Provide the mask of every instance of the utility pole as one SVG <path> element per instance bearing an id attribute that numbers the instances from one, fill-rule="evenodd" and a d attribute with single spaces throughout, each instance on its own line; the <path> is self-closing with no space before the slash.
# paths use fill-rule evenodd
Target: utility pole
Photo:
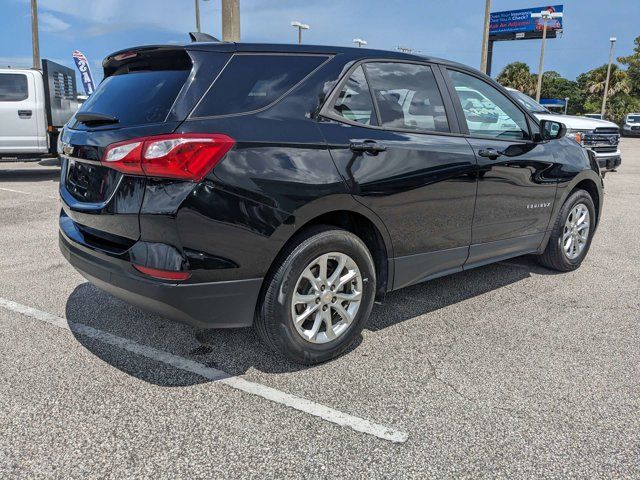
<path id="1" fill-rule="evenodd" d="M 604 94 L 602 103 L 601 114 L 601 118 L 604 119 L 609 86 L 611 69 L 612 66 L 614 47 L 617 38 L 612 36 L 609 40 L 610 42 L 610 51 L 608 64 L 605 85 Z"/>
<path id="2" fill-rule="evenodd" d="M 355 38 L 354 40 L 353 38 L 353 43 L 357 45 L 358 47 L 359 48 L 363 46 L 363 45 L 365 46 L 367 45 L 367 41 L 360 38 Z"/>
<path id="3" fill-rule="evenodd" d="M 240 7 L 239 0 L 222 0 L 222 41 L 239 42 L 240 40 Z"/>
<path id="4" fill-rule="evenodd" d="M 311 27 L 307 24 L 304 24 L 298 21 L 293 21 L 290 25 L 298 29 L 298 44 L 302 44 L 302 31 L 305 30 L 309 29 Z"/>
<path id="5" fill-rule="evenodd" d="M 567 97 L 565 99 L 564 114 L 567 115 L 568 108 L 568 104 L 570 99 L 571 98 Z"/>
<path id="6" fill-rule="evenodd" d="M 547 23 L 549 19 L 561 18 L 563 14 L 560 12 L 551 12 L 547 10 L 544 10 L 539 13 L 532 13 L 531 16 L 533 18 L 542 18 L 543 22 L 543 31 L 541 49 L 538 71 L 538 75 L 536 93 L 536 101 L 540 101 L 542 82 L 543 74 L 544 58 L 546 41 L 547 33 Z"/>
<path id="7" fill-rule="evenodd" d="M 39 37 L 38 27 L 37 6 L 37 0 L 31 0 L 31 11 L 32 33 L 33 66 L 34 69 L 39 69 L 40 67 Z"/>
<path id="8" fill-rule="evenodd" d="M 200 17 L 199 0 L 195 0 L 195 14 L 196 26 L 196 30 L 199 34 L 201 32 Z"/>
<path id="9" fill-rule="evenodd" d="M 480 69 L 481 72 L 486 74 L 487 72 L 488 46 L 489 40 L 490 18 L 491 0 L 486 0 L 483 32 L 482 49 Z"/>

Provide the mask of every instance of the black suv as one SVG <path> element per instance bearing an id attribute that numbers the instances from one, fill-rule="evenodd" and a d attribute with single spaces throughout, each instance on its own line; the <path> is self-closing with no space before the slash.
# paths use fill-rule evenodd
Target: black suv
<path id="1" fill-rule="evenodd" d="M 537 254 L 544 265 L 564 272 L 578 267 L 586 255 L 601 212 L 604 186 L 593 158 L 573 140 L 564 137 L 561 123 L 535 120 L 495 81 L 466 66 L 442 60 L 395 52 L 333 47 L 220 43 L 197 43 L 181 46 L 147 46 L 118 52 L 104 59 L 104 81 L 65 128 L 61 138 L 61 181 L 60 248 L 67 259 L 92 283 L 129 302 L 197 327 L 243 327 L 254 325 L 265 343 L 301 363 L 317 363 L 342 354 L 364 327 L 375 300 L 382 301 L 389 291 L 518 255 Z"/>

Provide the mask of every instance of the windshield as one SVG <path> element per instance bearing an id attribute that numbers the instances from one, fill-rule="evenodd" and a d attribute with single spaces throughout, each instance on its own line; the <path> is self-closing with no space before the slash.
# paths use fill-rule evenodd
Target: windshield
<path id="1" fill-rule="evenodd" d="M 523 93 L 518 91 L 513 91 L 509 90 L 509 93 L 528 111 L 533 114 L 540 113 L 551 113 L 550 111 L 530 97 Z"/>
<path id="2" fill-rule="evenodd" d="M 640 115 L 628 115 L 626 121 L 628 123 L 640 123 Z"/>

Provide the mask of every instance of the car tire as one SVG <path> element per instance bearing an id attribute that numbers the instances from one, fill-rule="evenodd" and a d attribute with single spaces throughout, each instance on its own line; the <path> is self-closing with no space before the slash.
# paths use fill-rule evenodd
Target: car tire
<path id="1" fill-rule="evenodd" d="M 309 365 L 327 361 L 345 353 L 357 338 L 369 317 L 374 301 L 376 286 L 376 274 L 372 256 L 363 241 L 351 232 L 330 226 L 314 226 L 301 233 L 282 251 L 265 280 L 261 302 L 257 309 L 254 325 L 258 335 L 267 346 L 283 354 L 294 362 Z M 341 263 L 345 264 L 338 274 L 334 275 Z M 326 265 L 322 277 L 322 265 Z"/>
<path id="2" fill-rule="evenodd" d="M 596 213 L 592 197 L 587 191 L 579 189 L 573 192 L 562 206 L 554 223 L 548 243 L 543 253 L 537 257 L 540 264 L 551 269 L 563 272 L 571 271 L 578 268 L 588 253 L 596 224 Z M 580 223 L 580 219 L 586 216 L 587 228 L 585 239 L 584 222 Z"/>

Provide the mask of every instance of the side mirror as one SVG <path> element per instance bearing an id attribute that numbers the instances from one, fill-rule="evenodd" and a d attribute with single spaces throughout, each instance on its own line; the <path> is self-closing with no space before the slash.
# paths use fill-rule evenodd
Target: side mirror
<path id="1" fill-rule="evenodd" d="M 562 123 L 554 121 L 548 120 L 541 120 L 540 125 L 540 137 L 542 141 L 550 140 L 559 139 L 564 137 L 566 133 L 566 126 Z"/>

